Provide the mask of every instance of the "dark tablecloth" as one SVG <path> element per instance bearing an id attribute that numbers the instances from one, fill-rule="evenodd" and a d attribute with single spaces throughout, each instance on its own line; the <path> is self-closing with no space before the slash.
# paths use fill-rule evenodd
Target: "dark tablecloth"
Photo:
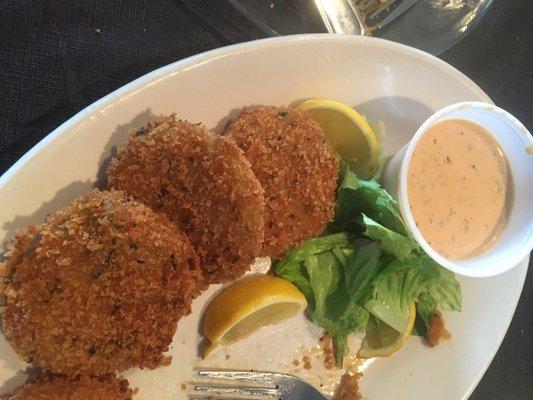
<path id="1" fill-rule="evenodd" d="M 0 0 L 0 173 L 4 171 L 31 147 L 53 129 L 80 110 L 108 93 L 151 70 L 185 57 L 224 45 L 260 38 L 264 35 L 223 1 L 205 0 L 172 1 L 136 0 L 124 1 L 114 0 Z M 533 4 L 530 0 L 496 0 L 482 22 L 461 42 L 440 56 L 473 79 L 497 104 L 513 113 L 532 131 L 533 126 Z M 533 278 L 529 273 L 519 305 L 508 332 L 492 364 L 470 399 L 516 400 L 533 398 L 533 335 L 527 330 L 533 327 L 532 312 L 533 300 L 531 291 Z"/>

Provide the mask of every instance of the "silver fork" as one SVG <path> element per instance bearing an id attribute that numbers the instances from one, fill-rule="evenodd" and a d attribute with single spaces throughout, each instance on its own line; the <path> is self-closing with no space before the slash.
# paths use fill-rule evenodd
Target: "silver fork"
<path id="1" fill-rule="evenodd" d="M 308 383 L 296 377 L 285 374 L 269 372 L 207 369 L 195 370 L 192 384 L 193 388 L 192 392 L 188 394 L 190 400 L 222 399 L 227 400 L 269 399 L 286 400 L 325 400 L 324 396 Z"/>
<path id="2" fill-rule="evenodd" d="M 329 33 L 353 34 L 370 35 L 373 30 L 384 27 L 402 14 L 415 4 L 419 0 L 313 0 Z"/>
<path id="3" fill-rule="evenodd" d="M 353 0 L 354 4 L 360 15 L 366 28 L 371 31 L 380 28 L 382 28 L 398 17 L 414 5 L 419 0 Z"/>

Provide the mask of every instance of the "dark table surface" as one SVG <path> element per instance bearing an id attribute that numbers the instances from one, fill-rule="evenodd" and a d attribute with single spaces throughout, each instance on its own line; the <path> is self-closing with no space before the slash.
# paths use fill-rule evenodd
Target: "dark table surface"
<path id="1" fill-rule="evenodd" d="M 264 37 L 264 33 L 256 29 L 223 1 L 205 0 L 174 1 L 170 0 L 43 0 L 1 0 L 0 5 L 0 173 L 4 171 L 44 136 L 74 114 L 101 97 L 149 71 L 182 58 L 217 47 Z M 484 19 L 465 39 L 440 56 L 474 80 L 497 104 L 514 114 L 532 131 L 533 126 L 533 5 L 530 0 L 495 0 Z M 533 327 L 532 313 L 533 301 L 532 293 L 533 277 L 529 273 L 520 302 L 508 332 L 493 362 L 470 399 L 510 400 L 533 399 L 533 336 L 527 329 Z"/>

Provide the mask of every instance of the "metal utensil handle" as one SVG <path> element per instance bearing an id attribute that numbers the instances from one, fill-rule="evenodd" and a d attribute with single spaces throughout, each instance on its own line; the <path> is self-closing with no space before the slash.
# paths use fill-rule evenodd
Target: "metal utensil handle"
<path id="1" fill-rule="evenodd" d="M 345 34 L 364 35 L 368 33 L 357 10 L 352 5 L 350 1 L 346 0 L 314 0 L 317 8 L 329 33 Z"/>

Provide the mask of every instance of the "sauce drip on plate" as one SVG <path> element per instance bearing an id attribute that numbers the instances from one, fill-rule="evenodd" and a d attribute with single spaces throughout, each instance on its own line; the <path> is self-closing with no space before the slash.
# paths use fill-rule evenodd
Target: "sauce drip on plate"
<path id="1" fill-rule="evenodd" d="M 485 128 L 470 121 L 459 119 L 451 119 L 439 122 L 429 128 L 417 144 L 409 166 L 407 187 L 410 208 L 416 224 L 422 235 L 433 249 L 448 259 L 464 259 L 481 254 L 493 245 L 505 227 L 511 202 L 512 181 L 505 156 L 499 144 Z"/>

